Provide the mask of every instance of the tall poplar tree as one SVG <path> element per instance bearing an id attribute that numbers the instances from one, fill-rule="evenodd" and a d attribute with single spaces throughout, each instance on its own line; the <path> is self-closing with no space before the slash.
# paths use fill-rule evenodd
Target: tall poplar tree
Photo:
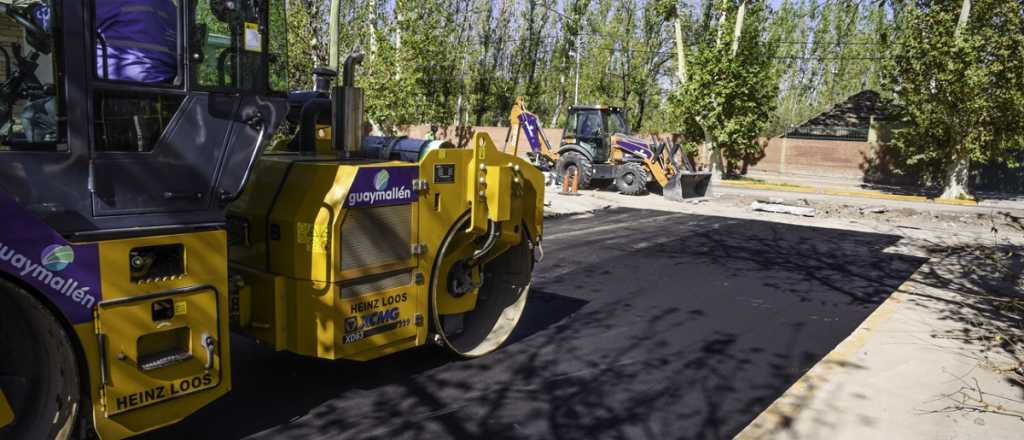
<path id="1" fill-rule="evenodd" d="M 1004 161 L 1011 167 L 1020 167 L 1013 160 L 1014 152 L 1024 148 L 1024 23 L 1024 2 L 1002 0 L 917 0 L 902 13 L 902 28 L 895 39 L 886 68 L 888 86 L 898 103 L 904 107 L 911 126 L 896 132 L 894 144 L 903 159 L 903 170 L 921 173 L 927 183 L 942 184 L 945 198 L 969 198 L 968 178 L 971 165 L 995 160 Z"/>

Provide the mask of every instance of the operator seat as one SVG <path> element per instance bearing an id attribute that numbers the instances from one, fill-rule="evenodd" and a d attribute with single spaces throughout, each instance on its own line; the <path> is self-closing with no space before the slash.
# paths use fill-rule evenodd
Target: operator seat
<path id="1" fill-rule="evenodd" d="M 102 79 L 152 83 L 171 83 L 178 77 L 177 56 L 178 43 L 176 18 L 178 14 L 177 7 L 171 0 L 160 0 L 145 2 L 129 0 L 106 0 L 95 3 L 95 30 L 97 45 L 97 76 Z"/>

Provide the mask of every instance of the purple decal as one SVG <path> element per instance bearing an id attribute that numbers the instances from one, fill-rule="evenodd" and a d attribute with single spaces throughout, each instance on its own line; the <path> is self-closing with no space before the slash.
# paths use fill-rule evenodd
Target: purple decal
<path id="1" fill-rule="evenodd" d="M 413 180 L 418 178 L 418 167 L 413 166 L 401 167 L 361 168 L 358 172 L 348 193 L 345 204 L 345 208 L 384 206 L 406 204 L 414 202 L 417 196 L 413 189 Z"/>
<path id="2" fill-rule="evenodd" d="M 73 325 L 93 320 L 92 310 L 102 298 L 100 278 L 98 246 L 94 244 L 75 245 L 68 242 L 59 234 L 30 214 L 4 194 L 0 193 L 0 271 L 6 272 L 22 280 L 50 298 L 63 312 Z"/>
<path id="3" fill-rule="evenodd" d="M 646 159 L 652 159 L 654 155 L 650 148 L 643 144 L 624 140 L 617 140 L 617 146 L 628 152 Z"/>
<path id="4" fill-rule="evenodd" d="M 528 141 L 533 152 L 540 152 L 541 150 L 539 136 L 543 134 L 536 116 L 528 113 L 520 113 L 519 118 L 520 122 L 522 125 Z"/>

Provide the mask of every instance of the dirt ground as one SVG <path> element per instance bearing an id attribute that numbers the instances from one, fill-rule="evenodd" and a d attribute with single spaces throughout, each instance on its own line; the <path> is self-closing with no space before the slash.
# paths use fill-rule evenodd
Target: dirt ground
<path id="1" fill-rule="evenodd" d="M 788 205 L 813 207 L 816 211 L 815 217 L 827 219 L 840 219 L 870 222 L 897 227 L 927 229 L 936 231 L 947 230 L 967 231 L 984 235 L 992 234 L 993 238 L 998 241 L 1000 235 L 1021 234 L 1024 230 L 1024 213 L 1016 213 L 1010 210 L 991 209 L 985 208 L 955 210 L 881 203 L 873 200 L 866 200 L 862 203 L 839 202 L 822 200 L 810 200 L 801 197 L 781 198 L 742 194 L 726 194 L 714 199 L 713 205 L 737 206 L 748 207 L 755 201 L 767 202 L 778 201 Z"/>

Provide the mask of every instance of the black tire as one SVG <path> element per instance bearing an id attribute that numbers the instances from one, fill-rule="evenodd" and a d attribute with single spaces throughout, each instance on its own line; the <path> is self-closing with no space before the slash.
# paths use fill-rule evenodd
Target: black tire
<path id="1" fill-rule="evenodd" d="M 620 193 L 627 195 L 640 195 L 646 192 L 647 185 L 650 180 L 650 177 L 646 167 L 639 163 L 633 162 L 628 162 L 619 167 L 619 173 L 615 180 L 616 187 Z"/>
<path id="2" fill-rule="evenodd" d="M 594 171 L 591 161 L 581 153 L 574 151 L 570 151 L 561 155 L 556 163 L 555 169 L 558 177 L 557 185 L 561 186 L 564 176 L 573 174 L 577 168 L 580 172 L 577 187 L 581 189 L 589 188 Z"/>
<path id="3" fill-rule="evenodd" d="M 79 419 L 84 413 L 79 372 L 75 353 L 67 334 L 52 312 L 26 291 L 7 281 L 0 278 L 0 384 L 15 413 L 15 419 L 12 424 L 0 429 L 0 439 L 70 439 L 86 430 Z"/>

